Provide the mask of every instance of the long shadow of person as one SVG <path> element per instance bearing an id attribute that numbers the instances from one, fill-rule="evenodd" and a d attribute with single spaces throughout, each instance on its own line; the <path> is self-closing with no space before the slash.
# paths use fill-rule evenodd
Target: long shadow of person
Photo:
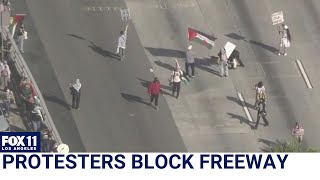
<path id="1" fill-rule="evenodd" d="M 104 57 L 109 57 L 115 59 L 120 60 L 120 59 L 119 55 L 113 53 L 103 49 L 95 44 L 91 41 L 89 42 L 92 44 L 87 46 L 89 47 L 95 52 L 98 54 L 102 55 Z"/>
<path id="2" fill-rule="evenodd" d="M 161 48 L 145 47 L 145 49 L 147 49 L 150 53 L 151 55 L 156 56 L 170 57 L 181 58 L 185 58 L 185 52 L 178 50 L 169 49 Z"/>
<path id="3" fill-rule="evenodd" d="M 70 109 L 71 108 L 71 104 L 70 106 L 66 101 L 61 99 L 56 96 L 53 95 L 53 96 L 48 95 L 44 94 L 43 93 L 43 98 L 47 101 L 48 101 L 61 105 L 67 109 Z"/>
<path id="4" fill-rule="evenodd" d="M 145 99 L 144 99 L 138 96 L 124 93 L 121 93 L 121 96 L 128 101 L 132 103 L 139 103 L 144 104 L 148 106 L 150 106 L 150 103 L 145 101 L 147 100 Z"/>
<path id="5" fill-rule="evenodd" d="M 237 98 L 229 96 L 226 96 L 227 99 L 231 101 L 235 102 L 240 106 L 242 106 L 242 102 Z M 250 104 L 246 102 L 245 101 L 245 104 L 248 108 L 257 109 L 253 106 L 255 105 Z"/>
<path id="6" fill-rule="evenodd" d="M 220 73 L 217 71 L 209 67 L 213 64 L 214 64 L 214 60 L 205 58 L 206 59 L 203 59 L 195 58 L 195 67 L 199 69 L 203 70 L 212 74 L 219 75 L 220 77 Z"/>
<path id="7" fill-rule="evenodd" d="M 244 123 L 248 125 L 252 130 L 254 127 L 252 124 L 254 122 L 251 122 L 246 118 L 242 116 L 232 113 L 227 113 L 230 117 L 230 118 L 234 119 L 238 119 L 240 122 L 240 124 Z"/>
<path id="8" fill-rule="evenodd" d="M 175 67 L 168 63 L 166 63 L 159 61 L 155 61 L 155 65 L 156 64 L 161 67 L 165 68 L 171 71 L 174 71 L 175 69 Z"/>

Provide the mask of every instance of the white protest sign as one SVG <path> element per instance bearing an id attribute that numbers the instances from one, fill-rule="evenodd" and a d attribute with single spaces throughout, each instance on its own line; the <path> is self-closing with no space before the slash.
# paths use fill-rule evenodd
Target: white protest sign
<path id="1" fill-rule="evenodd" d="M 224 46 L 226 53 L 228 59 L 234 50 L 236 46 L 236 45 L 233 44 L 229 42 L 227 42 L 225 46 L 225 48 Z"/>
<path id="2" fill-rule="evenodd" d="M 283 12 L 281 11 L 277 12 L 272 14 L 272 21 L 273 25 L 280 24 L 284 22 Z"/>
<path id="3" fill-rule="evenodd" d="M 130 10 L 128 9 L 120 9 L 121 16 L 122 20 L 129 20 L 130 18 Z"/>

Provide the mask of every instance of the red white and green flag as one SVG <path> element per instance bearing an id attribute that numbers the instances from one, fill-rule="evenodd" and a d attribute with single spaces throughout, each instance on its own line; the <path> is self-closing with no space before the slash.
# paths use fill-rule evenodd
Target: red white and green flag
<path id="1" fill-rule="evenodd" d="M 194 30 L 190 28 L 188 28 L 188 40 L 191 41 L 197 42 L 200 43 L 205 46 L 209 49 L 211 49 L 214 45 L 214 41 L 211 40 L 205 36 L 202 35 L 198 33 Z"/>

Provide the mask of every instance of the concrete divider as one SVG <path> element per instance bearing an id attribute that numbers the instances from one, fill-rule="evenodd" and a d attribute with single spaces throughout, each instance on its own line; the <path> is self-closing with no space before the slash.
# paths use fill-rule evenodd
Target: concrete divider
<path id="1" fill-rule="evenodd" d="M 56 128 L 48 110 L 43 97 L 40 90 L 39 89 L 35 80 L 32 75 L 31 71 L 29 69 L 14 40 L 11 35 L 10 30 L 9 32 L 8 28 L 3 28 L 3 34 L 4 40 L 9 39 L 10 39 L 12 45 L 12 49 L 10 55 L 13 62 L 12 64 L 14 65 L 20 77 L 27 77 L 32 83 L 36 92 L 36 93 L 40 100 L 40 104 L 42 108 L 43 112 L 44 123 L 52 132 L 52 138 L 59 144 L 63 143 L 62 142 L 61 138 Z"/>

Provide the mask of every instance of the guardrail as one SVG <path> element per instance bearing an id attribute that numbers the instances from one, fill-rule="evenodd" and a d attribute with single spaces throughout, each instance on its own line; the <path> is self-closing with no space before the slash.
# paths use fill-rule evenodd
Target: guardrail
<path id="1" fill-rule="evenodd" d="M 6 27 L 7 28 L 3 28 L 3 36 L 4 40 L 9 39 L 10 39 L 12 45 L 12 49 L 10 55 L 14 65 L 17 71 L 21 77 L 27 77 L 32 83 L 37 95 L 38 96 L 40 100 L 40 104 L 42 108 L 43 112 L 44 123 L 52 132 L 52 137 L 58 144 L 62 144 L 62 141 L 60 136 L 56 128 L 48 110 L 43 97 L 40 90 L 39 89 L 35 80 L 34 79 L 32 74 L 28 67 L 15 42 L 11 35 L 11 34 L 8 28 Z"/>

